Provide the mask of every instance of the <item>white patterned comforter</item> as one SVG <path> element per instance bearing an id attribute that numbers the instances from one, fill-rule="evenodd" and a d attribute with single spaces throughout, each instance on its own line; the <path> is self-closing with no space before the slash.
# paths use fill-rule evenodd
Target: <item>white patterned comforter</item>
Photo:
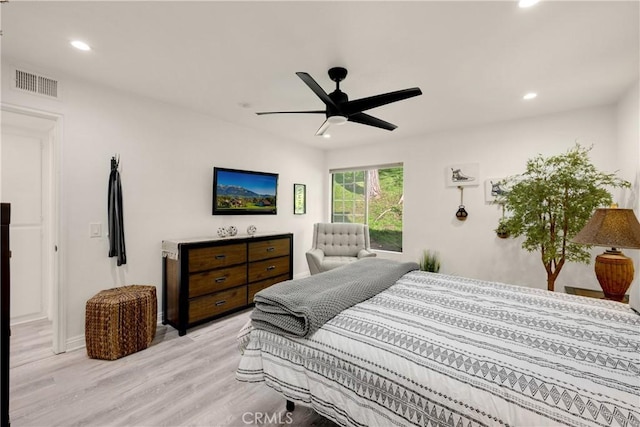
<path id="1" fill-rule="evenodd" d="M 239 337 L 244 351 L 236 376 L 241 381 L 264 382 L 290 400 L 302 402 L 343 426 L 404 426 L 409 425 L 504 426 L 640 426 L 640 316 L 624 304 L 508 285 L 415 271 L 403 276 L 396 284 L 372 298 L 343 311 L 308 338 L 288 338 L 261 330 L 246 328 Z"/>

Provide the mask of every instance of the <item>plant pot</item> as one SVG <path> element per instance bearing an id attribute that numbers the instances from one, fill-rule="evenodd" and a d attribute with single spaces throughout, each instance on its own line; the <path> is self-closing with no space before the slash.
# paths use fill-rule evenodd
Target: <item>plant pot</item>
<path id="1" fill-rule="evenodd" d="M 497 236 L 500 238 L 504 239 L 509 237 L 509 233 L 507 229 L 504 225 L 500 224 L 495 230 Z"/>

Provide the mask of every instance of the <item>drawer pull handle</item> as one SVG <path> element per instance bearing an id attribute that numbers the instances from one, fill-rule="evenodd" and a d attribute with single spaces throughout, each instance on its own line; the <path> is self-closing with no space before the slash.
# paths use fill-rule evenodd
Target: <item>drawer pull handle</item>
<path id="1" fill-rule="evenodd" d="M 265 249 L 267 250 L 265 251 L 269 252 L 273 252 L 275 249 L 275 247 L 269 247 Z"/>
<path id="2" fill-rule="evenodd" d="M 216 306 L 220 306 L 226 304 L 226 300 L 220 300 L 222 301 L 217 301 L 215 304 Z"/>
<path id="3" fill-rule="evenodd" d="M 270 265 L 272 266 L 269 266 L 265 269 L 268 271 L 276 269 L 276 266 L 274 265 Z"/>
<path id="4" fill-rule="evenodd" d="M 220 255 L 216 255 L 215 258 L 215 259 L 219 260 L 227 258 L 226 257 L 226 255 L 222 254 L 218 254 Z"/>
<path id="5" fill-rule="evenodd" d="M 216 284 L 217 283 L 221 283 L 225 281 L 226 281 L 227 277 L 226 276 L 224 277 L 220 277 L 215 279 Z"/>

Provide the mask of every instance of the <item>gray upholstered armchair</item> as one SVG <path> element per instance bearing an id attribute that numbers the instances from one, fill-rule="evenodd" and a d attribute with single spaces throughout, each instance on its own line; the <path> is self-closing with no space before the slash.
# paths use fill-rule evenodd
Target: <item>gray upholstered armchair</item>
<path id="1" fill-rule="evenodd" d="M 350 223 L 314 223 L 313 240 L 313 246 L 306 254 L 311 275 L 315 274 L 333 269 L 366 257 L 374 257 L 377 255 L 371 251 L 370 244 L 369 230 L 367 225 Z"/>

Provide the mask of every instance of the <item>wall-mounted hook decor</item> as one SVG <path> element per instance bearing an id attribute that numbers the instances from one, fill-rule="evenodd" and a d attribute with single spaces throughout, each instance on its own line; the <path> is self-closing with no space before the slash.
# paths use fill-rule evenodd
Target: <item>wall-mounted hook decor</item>
<path id="1" fill-rule="evenodd" d="M 500 204 L 502 211 L 502 216 L 499 222 L 499 224 L 495 231 L 498 237 L 503 239 L 509 237 L 509 232 L 505 224 L 504 225 L 504 220 L 505 208 L 503 203 Z"/>
<path id="2" fill-rule="evenodd" d="M 126 264 L 126 254 L 123 223 L 123 210 L 121 181 L 120 174 L 118 169 L 120 164 L 120 156 L 117 154 L 112 157 L 110 162 L 111 168 L 108 186 L 108 218 L 109 240 L 109 257 L 117 257 L 117 267 Z"/>
<path id="3" fill-rule="evenodd" d="M 467 219 L 468 215 L 468 213 L 465 208 L 463 201 L 463 192 L 464 188 L 462 186 L 458 186 L 458 187 L 460 191 L 460 204 L 458 209 L 455 214 L 457 219 L 461 221 L 463 221 Z"/>

